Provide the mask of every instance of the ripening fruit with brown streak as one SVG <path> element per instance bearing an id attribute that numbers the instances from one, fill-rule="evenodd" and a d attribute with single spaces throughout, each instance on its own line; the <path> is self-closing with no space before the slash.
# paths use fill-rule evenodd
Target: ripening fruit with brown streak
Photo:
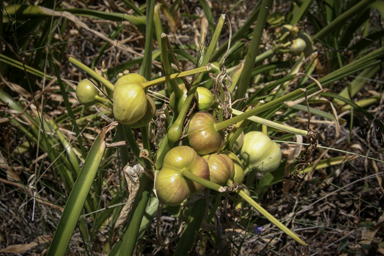
<path id="1" fill-rule="evenodd" d="M 130 125 L 135 123 L 139 121 L 145 114 L 147 110 L 147 100 L 145 91 L 142 86 L 145 81 L 144 77 L 137 74 L 129 74 L 122 77 L 116 82 L 113 95 L 113 112 L 115 119 L 119 122 L 123 124 Z"/>
<path id="2" fill-rule="evenodd" d="M 235 182 L 241 185 L 244 179 L 244 171 L 243 166 L 240 160 L 234 153 L 229 151 L 226 151 L 222 153 L 225 154 L 230 157 L 233 162 L 234 166 L 234 175 L 232 179 Z"/>
<path id="3" fill-rule="evenodd" d="M 135 123 L 131 125 L 131 128 L 140 128 L 146 126 L 153 118 L 156 112 L 156 108 L 155 104 L 153 100 L 150 96 L 146 95 L 147 101 L 147 110 L 145 114 L 140 120 Z"/>
<path id="4" fill-rule="evenodd" d="M 233 179 L 233 178 L 235 174 L 234 163 L 233 161 L 227 154 L 223 153 L 219 153 L 218 155 L 225 159 L 225 160 L 227 163 L 229 170 L 228 168 L 229 172 L 229 178 L 232 179 Z"/>
<path id="5" fill-rule="evenodd" d="M 92 83 L 89 79 L 84 79 L 77 85 L 76 90 L 76 95 L 80 103 L 86 105 L 91 105 L 96 103 L 97 102 L 95 98 L 99 93 L 99 92 Z M 96 81 L 92 79 L 92 80 L 97 86 L 97 82 Z"/>
<path id="6" fill-rule="evenodd" d="M 282 155 L 280 147 L 265 134 L 257 131 L 253 131 L 246 134 L 244 138 L 244 143 L 241 149 L 241 156 L 245 161 L 245 166 L 251 169 L 257 169 L 255 170 L 262 173 L 271 172 L 277 169 L 280 164 Z"/>
<path id="7" fill-rule="evenodd" d="M 156 178 L 155 185 L 157 195 L 161 202 L 168 205 L 179 205 L 191 194 L 199 192 L 204 189 L 204 186 L 190 180 L 182 175 L 181 171 L 187 171 L 199 177 L 209 180 L 209 167 L 205 160 L 200 156 L 191 148 L 187 146 L 179 146 L 173 148 L 165 155 L 162 169 L 161 169 Z"/>
<path id="8" fill-rule="evenodd" d="M 220 185 L 225 185 L 230 177 L 230 166 L 229 166 L 227 161 L 223 156 L 223 155 L 216 154 L 212 154 L 210 155 L 206 155 L 202 157 L 207 161 L 209 167 L 210 175 L 210 181 Z"/>
<path id="9" fill-rule="evenodd" d="M 190 145 L 199 155 L 204 155 L 220 151 L 224 144 L 224 131 L 216 131 L 215 124 L 217 122 L 211 114 L 206 112 L 198 112 L 193 115 L 190 121 L 187 131 L 187 137 Z"/>

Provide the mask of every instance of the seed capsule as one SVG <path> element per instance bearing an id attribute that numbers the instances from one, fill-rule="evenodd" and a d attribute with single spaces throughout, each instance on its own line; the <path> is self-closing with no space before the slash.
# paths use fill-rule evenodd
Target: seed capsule
<path id="1" fill-rule="evenodd" d="M 80 103 L 86 105 L 91 105 L 96 103 L 97 102 L 95 98 L 99 93 L 99 92 L 92 83 L 89 79 L 84 79 L 77 85 L 76 90 L 76 95 Z M 92 80 L 97 86 L 97 82 L 96 81 L 92 79 Z"/>
<path id="2" fill-rule="evenodd" d="M 189 195 L 199 192 L 205 188 L 201 185 L 184 177 L 181 173 L 182 170 L 190 172 L 195 175 L 205 179 L 209 181 L 209 167 L 205 160 L 201 157 L 191 148 L 187 146 L 178 146 L 169 151 L 164 158 L 163 166 L 156 178 L 155 185 L 158 197 L 164 204 L 171 205 L 178 205 L 184 201 Z"/>
<path id="3" fill-rule="evenodd" d="M 223 131 L 217 131 L 214 125 L 215 125 L 216 121 L 210 113 L 204 112 L 198 112 L 193 115 L 190 121 L 187 133 L 188 135 L 187 137 L 190 145 L 198 154 L 203 155 L 212 153 L 217 152 L 223 147 L 224 143 L 224 135 Z"/>
<path id="4" fill-rule="evenodd" d="M 245 160 L 245 164 L 248 168 L 255 169 L 259 172 L 265 173 L 274 171 L 280 165 L 282 154 L 279 146 L 266 135 L 261 132 L 254 131 L 246 134 L 244 138 L 244 142 L 243 146 L 241 150 L 241 157 Z"/>
<path id="5" fill-rule="evenodd" d="M 119 122 L 123 124 L 130 125 L 135 123 L 139 121 L 145 114 L 147 110 L 147 100 L 145 91 L 141 85 L 145 79 L 137 74 L 130 74 L 120 78 L 115 85 L 113 96 L 113 112 L 115 119 Z"/>
<path id="6" fill-rule="evenodd" d="M 230 177 L 231 173 L 231 166 L 233 172 L 233 162 L 231 161 L 232 162 L 232 166 L 229 165 L 227 161 L 224 157 L 226 155 L 212 154 L 210 155 L 206 155 L 202 157 L 207 161 L 209 167 L 210 175 L 210 181 L 220 185 L 225 185 Z"/>

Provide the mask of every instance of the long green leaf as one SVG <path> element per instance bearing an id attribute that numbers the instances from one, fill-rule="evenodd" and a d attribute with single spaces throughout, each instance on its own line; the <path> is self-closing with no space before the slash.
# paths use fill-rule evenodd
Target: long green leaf
<path id="1" fill-rule="evenodd" d="M 65 253 L 78 220 L 85 201 L 97 172 L 103 156 L 106 146 L 105 138 L 109 130 L 113 129 L 117 125 L 114 123 L 104 128 L 96 139 L 89 153 L 78 177 L 70 194 L 62 216 L 60 220 L 56 231 L 49 250 L 48 255 L 56 256 L 65 255 Z"/>

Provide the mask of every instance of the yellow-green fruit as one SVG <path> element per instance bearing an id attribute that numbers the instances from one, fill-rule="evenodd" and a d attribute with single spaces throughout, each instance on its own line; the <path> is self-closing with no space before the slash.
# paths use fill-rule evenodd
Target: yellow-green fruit
<path id="1" fill-rule="evenodd" d="M 197 95 L 198 99 L 198 109 L 201 111 L 208 111 L 214 102 L 214 98 L 212 93 L 207 89 L 203 87 L 198 87 L 197 89 L 197 93 L 194 95 Z M 182 108 L 187 97 L 187 91 L 184 84 L 180 84 L 179 87 L 183 93 L 182 97 L 176 103 L 175 94 L 173 93 L 171 94 L 169 104 L 172 110 L 179 112 L 180 112 Z"/>
<path id="2" fill-rule="evenodd" d="M 77 86 L 76 91 L 76 95 L 80 103 L 87 105 L 95 104 L 97 102 L 95 99 L 95 98 L 99 93 L 99 92 L 92 83 L 89 79 L 83 79 Z M 97 86 L 97 82 L 96 81 L 92 79 L 92 80 Z"/>
<path id="3" fill-rule="evenodd" d="M 224 157 L 218 154 L 213 154 L 209 155 L 206 155 L 202 157 L 207 161 L 209 167 L 210 175 L 210 181 L 220 185 L 225 185 L 230 177 L 230 167 L 228 163 Z"/>
<path id="4" fill-rule="evenodd" d="M 199 155 L 204 155 L 220 151 L 224 144 L 224 135 L 223 131 L 217 131 L 215 127 L 215 123 L 217 122 L 210 113 L 204 112 L 198 112 L 193 115 L 191 119 L 187 131 L 189 144 Z"/>
<path id="5" fill-rule="evenodd" d="M 299 55 L 304 51 L 306 47 L 306 43 L 303 39 L 299 38 L 298 38 L 294 40 L 292 45 L 291 48 L 291 53 L 294 55 Z"/>
<path id="6" fill-rule="evenodd" d="M 156 108 L 155 104 L 153 100 L 150 96 L 146 95 L 147 101 L 147 110 L 145 114 L 140 120 L 130 126 L 133 128 L 140 128 L 146 126 L 153 118 L 156 112 Z"/>
<path id="7" fill-rule="evenodd" d="M 118 79 L 115 84 L 115 87 L 119 85 L 120 84 L 128 83 L 133 84 L 137 84 L 142 86 L 147 81 L 144 77 L 140 75 L 135 73 L 131 73 L 123 76 Z"/>
<path id="8" fill-rule="evenodd" d="M 241 149 L 241 156 L 244 160 L 247 167 L 251 169 L 255 169 L 259 172 L 263 173 L 275 171 L 280 164 L 282 155 L 282 154 L 279 146 L 266 135 L 261 132 L 253 131 L 246 134 L 244 138 L 244 143 Z"/>
<path id="9" fill-rule="evenodd" d="M 243 166 L 240 160 L 234 153 L 229 151 L 222 152 L 227 155 L 232 159 L 234 166 L 234 175 L 232 179 L 235 182 L 241 185 L 244 179 L 244 171 Z"/>
<path id="10" fill-rule="evenodd" d="M 123 124 L 130 125 L 135 123 L 139 121 L 145 114 L 147 110 L 147 100 L 145 91 L 140 84 L 124 83 L 120 83 L 117 85 L 115 85 L 113 97 L 113 112 L 115 119 L 119 122 Z"/>
<path id="11" fill-rule="evenodd" d="M 199 192 L 205 188 L 205 187 L 185 177 L 181 174 L 181 170 L 190 172 L 195 175 L 204 179 L 209 180 L 209 168 L 207 162 L 201 157 L 191 148 L 187 146 L 179 146 L 172 149 L 165 155 L 162 169 L 161 169 L 156 178 L 155 185 L 157 195 L 161 202 L 168 205 L 178 205 L 184 201 L 191 194 Z"/>
<path id="12" fill-rule="evenodd" d="M 211 107 L 214 102 L 215 102 L 214 97 L 210 90 L 207 89 L 203 87 L 199 87 L 197 88 L 198 98 L 198 109 L 201 111 L 208 111 Z"/>
<path id="13" fill-rule="evenodd" d="M 307 34 L 303 32 L 296 36 L 304 41 L 305 41 L 306 46 L 304 50 L 304 54 L 306 58 L 307 57 L 313 53 L 314 51 L 313 41 L 312 41 L 311 37 Z"/>

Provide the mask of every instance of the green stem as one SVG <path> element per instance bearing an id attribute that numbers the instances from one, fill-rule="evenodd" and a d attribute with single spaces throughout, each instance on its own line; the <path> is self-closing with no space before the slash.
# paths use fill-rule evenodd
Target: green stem
<path id="1" fill-rule="evenodd" d="M 140 150 L 133 135 L 133 133 L 130 125 L 124 125 L 124 131 L 127 142 L 136 158 L 142 166 L 145 166 L 142 158 L 140 158 Z"/>
<path id="2" fill-rule="evenodd" d="M 69 61 L 74 65 L 76 66 L 88 74 L 93 78 L 104 85 L 105 86 L 109 89 L 113 91 L 114 91 L 114 85 L 107 80 L 103 77 L 99 75 L 94 71 L 79 61 L 71 57 L 69 57 Z"/>
<path id="3" fill-rule="evenodd" d="M 275 225 L 281 230 L 296 241 L 301 244 L 305 246 L 307 246 L 307 244 L 303 241 L 294 233 L 280 222 L 267 211 L 257 203 L 241 189 L 240 189 L 235 192 L 245 200 L 259 212 L 271 222 Z M 233 183 L 230 179 L 227 183 L 230 187 Z"/>
<path id="4" fill-rule="evenodd" d="M 248 88 L 252 73 L 252 71 L 259 48 L 263 31 L 265 24 L 266 18 L 269 12 L 269 10 L 272 5 L 273 0 L 264 0 L 261 4 L 261 8 L 258 17 L 256 25 L 253 33 L 251 42 L 249 47 L 250 51 L 247 54 L 246 59 L 244 65 L 243 71 L 240 77 L 239 84 L 234 100 L 242 98 L 245 94 Z"/>
<path id="5" fill-rule="evenodd" d="M 168 139 L 170 147 L 171 146 L 177 141 L 180 139 L 182 133 L 184 120 L 190 108 L 191 103 L 195 95 L 196 89 L 197 91 L 197 86 L 195 86 L 191 88 L 185 101 L 176 120 L 169 129 L 167 133 L 168 135 Z"/>
<path id="6" fill-rule="evenodd" d="M 162 62 L 164 70 L 165 75 L 167 76 L 171 75 L 172 71 L 168 56 L 168 51 L 167 53 L 168 45 L 168 38 L 166 34 L 162 32 L 161 37 L 161 52 Z M 172 89 L 172 90 L 175 94 L 175 98 L 176 102 L 183 96 L 183 92 L 182 91 L 179 87 L 176 81 L 177 80 L 170 80 L 169 83 Z"/>
<path id="7" fill-rule="evenodd" d="M 200 184 L 208 188 L 219 192 L 223 192 L 225 188 L 215 183 L 197 176 L 185 169 L 183 169 L 180 171 L 182 176 Z"/>
<path id="8" fill-rule="evenodd" d="M 196 74 L 198 73 L 202 73 L 206 72 L 210 70 L 210 66 L 208 65 L 203 67 L 202 67 L 186 71 L 180 73 L 176 73 L 171 75 L 159 78 L 142 84 L 142 87 L 145 89 L 151 86 L 157 85 L 162 83 L 167 82 L 171 80 L 183 77 Z"/>
<path id="9" fill-rule="evenodd" d="M 301 95 L 303 95 L 305 90 L 301 89 L 297 89 L 297 90 L 270 102 L 263 105 L 252 110 L 246 112 L 240 115 L 227 120 L 219 123 L 214 124 L 216 130 L 219 131 L 224 129 L 243 120 L 251 117 L 261 112 L 266 111 L 271 108 L 275 106 L 283 103 L 286 101 L 291 100 Z"/>
<path id="10" fill-rule="evenodd" d="M 254 116 L 252 116 L 246 119 L 270 127 L 287 132 L 304 136 L 307 136 L 307 131 L 299 129 L 285 125 L 274 122 L 260 117 Z M 245 113 L 235 109 L 231 109 L 232 113 L 237 116 L 244 114 Z"/>

